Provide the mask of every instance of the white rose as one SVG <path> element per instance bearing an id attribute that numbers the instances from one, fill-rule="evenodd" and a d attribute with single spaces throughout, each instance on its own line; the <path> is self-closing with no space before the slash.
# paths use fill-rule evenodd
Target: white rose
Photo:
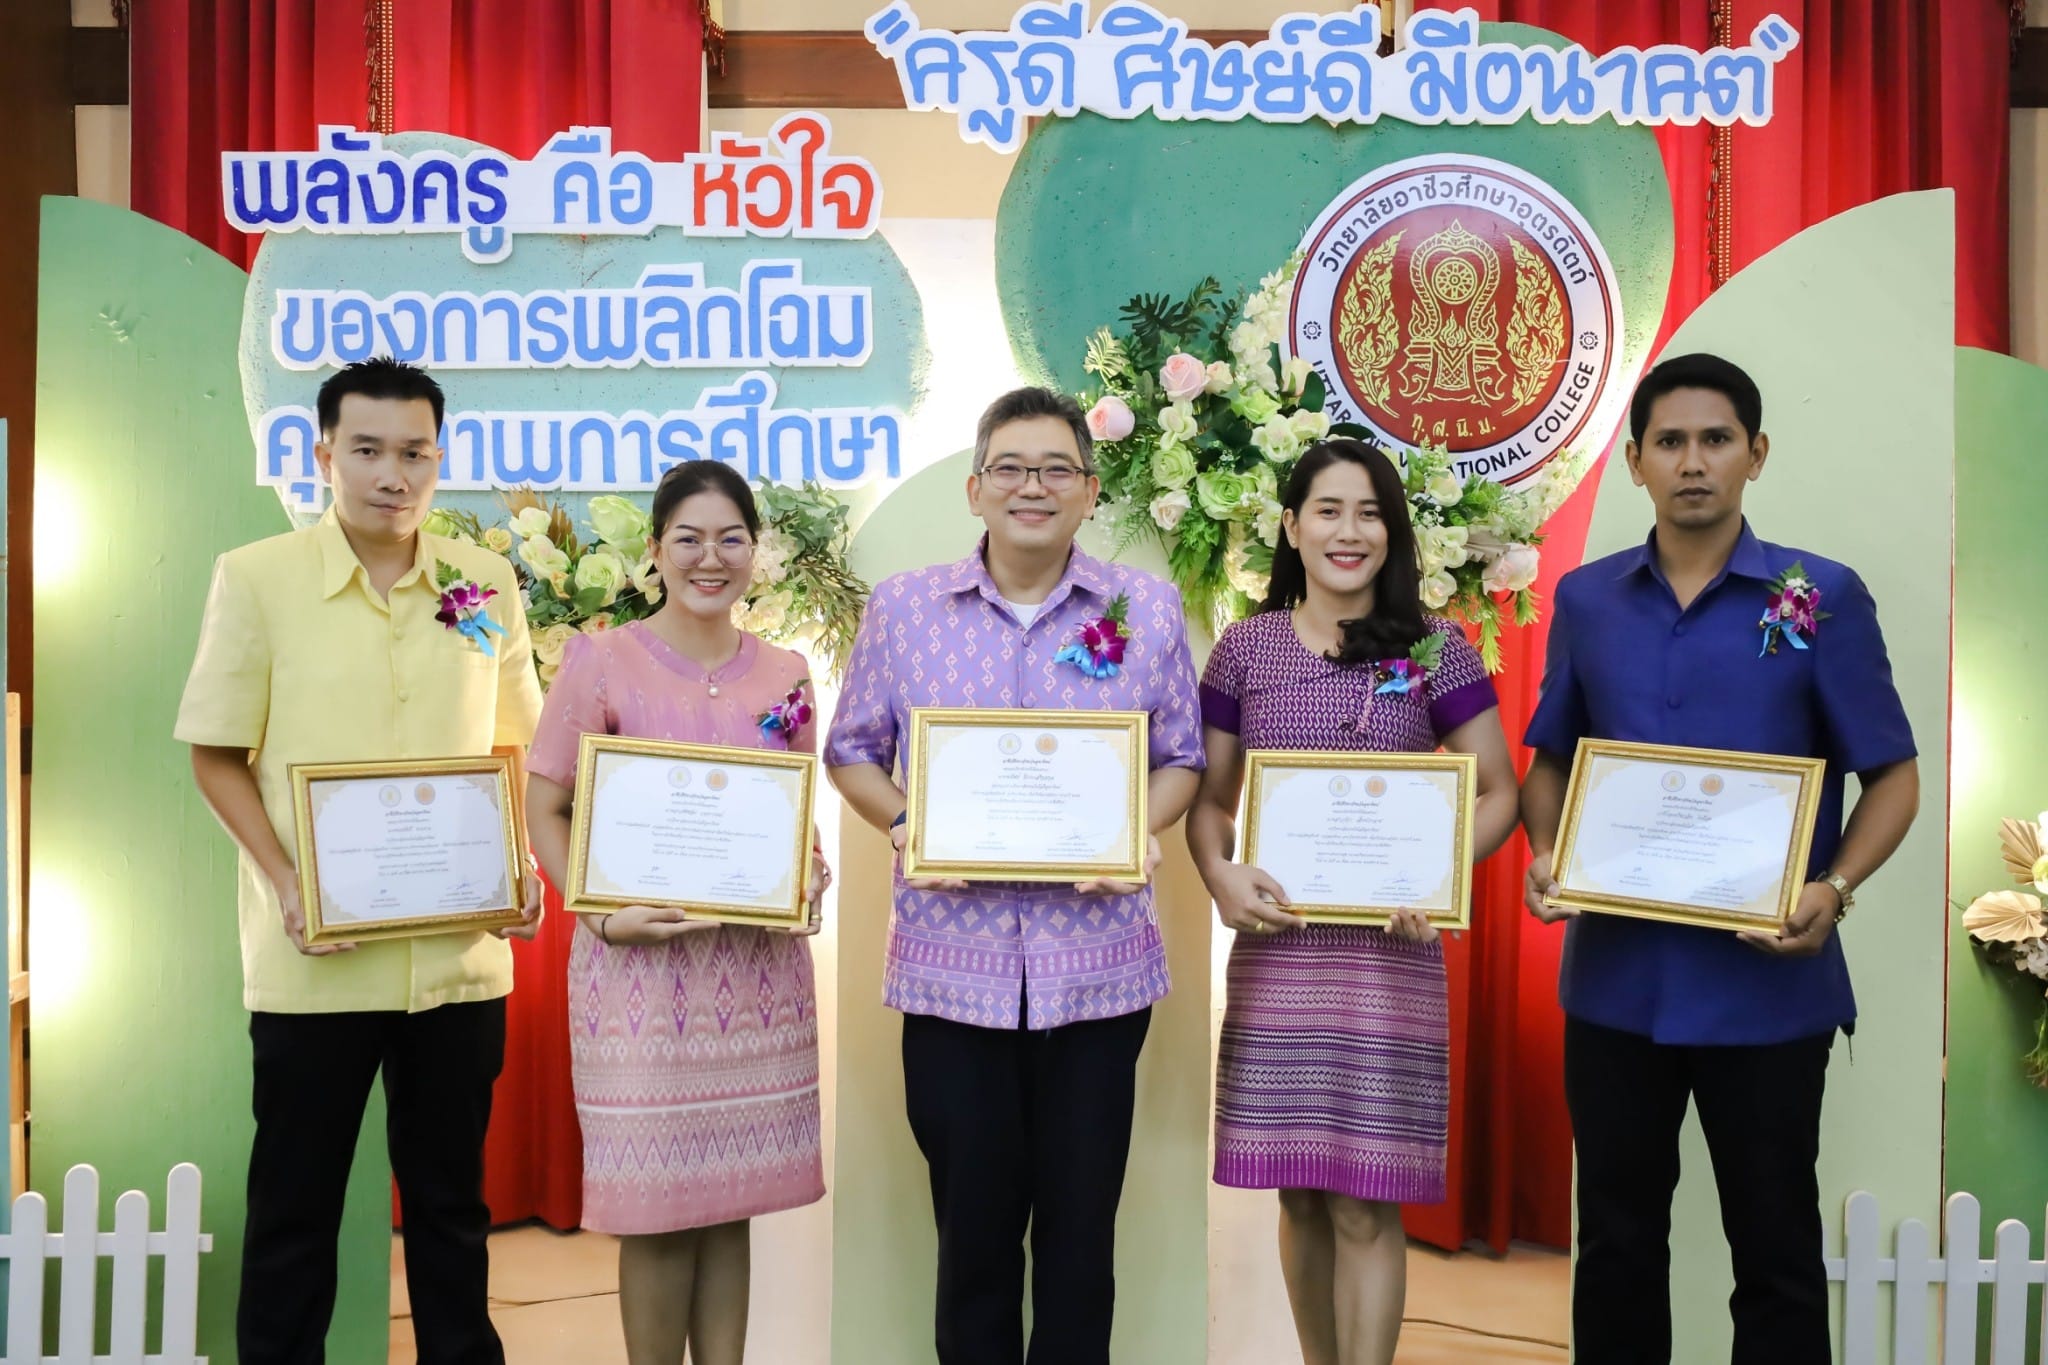
<path id="1" fill-rule="evenodd" d="M 771 526 L 763 530 L 756 544 L 750 581 L 752 586 L 768 586 L 782 581 L 797 548 L 792 538 L 777 528 Z"/>
<path id="2" fill-rule="evenodd" d="M 1301 441 L 1288 417 L 1276 415 L 1261 423 L 1252 434 L 1251 441 L 1253 446 L 1274 463 L 1285 463 L 1297 457 L 1301 450 Z"/>
<path id="3" fill-rule="evenodd" d="M 510 526 L 514 535 L 523 540 L 546 535 L 552 519 L 548 510 L 542 507 L 527 507 L 511 518 Z"/>
<path id="4" fill-rule="evenodd" d="M 1517 592 L 1528 588 L 1536 581 L 1540 567 L 1540 554 L 1534 547 L 1523 544 L 1511 544 L 1487 568 L 1484 579 L 1486 589 L 1492 593 Z"/>
<path id="5" fill-rule="evenodd" d="M 1191 499 L 1185 488 L 1164 491 L 1150 502 L 1149 511 L 1154 522 L 1161 530 L 1170 531 L 1175 530 L 1191 505 Z"/>
<path id="6" fill-rule="evenodd" d="M 544 536 L 536 535 L 524 539 L 519 548 L 519 557 L 537 577 L 551 582 L 567 574 L 570 567 L 569 555 Z"/>
<path id="7" fill-rule="evenodd" d="M 559 666 L 569 641 L 577 636 L 578 632 L 575 626 L 565 622 L 558 622 L 533 633 L 532 646 L 535 657 L 539 664 L 551 671 Z"/>
<path id="8" fill-rule="evenodd" d="M 1309 360 L 1298 357 L 1290 357 L 1283 362 L 1280 377 L 1282 386 L 1288 394 L 1300 394 L 1305 390 L 1310 376 L 1315 372 Z"/>
<path id="9" fill-rule="evenodd" d="M 1443 471 L 1431 477 L 1427 482 L 1425 490 L 1428 496 L 1440 506 L 1447 507 L 1455 505 L 1461 500 L 1463 484 L 1454 474 L 1448 471 Z"/>
<path id="10" fill-rule="evenodd" d="M 650 557 L 634 570 L 632 577 L 633 584 L 650 604 L 659 604 L 662 599 L 663 589 L 658 564 Z"/>
<path id="11" fill-rule="evenodd" d="M 1452 569 L 1462 567 L 1470 561 L 1467 545 L 1469 532 L 1465 526 L 1445 526 L 1436 531 L 1441 562 L 1445 568 Z"/>
<path id="12" fill-rule="evenodd" d="M 1193 414 L 1191 403 L 1177 402 L 1159 411 L 1157 420 L 1164 440 L 1185 444 L 1194 440 L 1199 433 L 1199 426 Z"/>
<path id="13" fill-rule="evenodd" d="M 1229 388 L 1234 378 L 1231 368 L 1228 363 L 1220 360 L 1210 363 L 1206 368 L 1206 381 L 1203 392 L 1212 395 L 1220 395 Z"/>
<path id="14" fill-rule="evenodd" d="M 1275 547 L 1282 527 L 1282 504 L 1269 498 L 1262 502 L 1254 523 L 1255 534 L 1269 547 Z"/>
<path id="15" fill-rule="evenodd" d="M 1303 410 L 1298 410 L 1289 417 L 1289 422 L 1296 435 L 1304 445 L 1321 440 L 1329 434 L 1330 420 L 1326 413 Z"/>
<path id="16" fill-rule="evenodd" d="M 1421 595 L 1424 606 L 1430 610 L 1442 610 L 1457 592 L 1457 584 L 1450 574 L 1440 570 L 1426 576 L 1421 583 Z"/>
<path id="17" fill-rule="evenodd" d="M 743 604 L 739 623 L 741 628 L 755 634 L 773 634 L 781 629 L 793 604 L 793 596 L 785 589 L 763 595 L 751 603 Z"/>
<path id="18" fill-rule="evenodd" d="M 1415 530 L 1417 555 L 1421 572 L 1425 578 L 1442 571 L 1444 567 L 1440 546 L 1435 537 L 1435 528 L 1420 526 Z"/>

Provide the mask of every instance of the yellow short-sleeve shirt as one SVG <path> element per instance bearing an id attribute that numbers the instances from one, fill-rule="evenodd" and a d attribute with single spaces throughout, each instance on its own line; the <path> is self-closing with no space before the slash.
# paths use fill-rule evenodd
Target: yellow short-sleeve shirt
<path id="1" fill-rule="evenodd" d="M 331 510 L 317 525 L 232 550 L 218 558 L 175 738 L 193 745 L 248 748 L 267 815 L 285 849 L 295 846 L 289 767 L 295 763 L 373 761 L 477 755 L 529 742 L 542 706 L 515 570 L 506 559 L 475 545 L 421 533 L 415 566 L 380 600 Z M 363 943 L 352 952 L 316 957 L 299 954 L 285 934 L 274 889 L 247 855 L 241 858 L 238 898 L 247 1009 L 285 1013 L 428 1009 L 442 1004 L 498 998 L 512 989 L 510 945 L 482 931 Z M 439 598 L 433 575 L 438 560 L 496 592 L 489 613 L 503 628 L 494 657 L 435 619 Z"/>

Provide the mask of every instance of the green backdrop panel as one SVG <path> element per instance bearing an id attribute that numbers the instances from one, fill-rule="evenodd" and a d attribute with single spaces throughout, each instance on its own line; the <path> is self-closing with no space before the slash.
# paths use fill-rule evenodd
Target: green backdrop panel
<path id="1" fill-rule="evenodd" d="M 1616 392 L 1626 392 L 1659 332 L 1673 259 L 1673 226 L 1668 182 L 1653 130 L 1603 121 L 1589 125 L 1423 126 L 1391 120 L 1363 127 L 1237 123 L 1196 124 L 1082 115 L 1048 120 L 1035 130 L 1018 158 L 999 210 L 996 271 L 1000 297 L 1021 373 L 1079 390 L 1085 340 L 1138 291 L 1181 295 L 1207 274 L 1219 279 L 1226 298 L 1237 299 L 1288 258 L 1311 223 L 1346 185 L 1375 168 L 1415 156 L 1453 152 L 1488 157 L 1520 167 L 1545 180 L 1578 209 L 1603 242 L 1621 287 L 1624 327 Z M 1484 41 L 1563 46 L 1563 38 L 1524 24 L 1486 24 Z"/>
<path id="2" fill-rule="evenodd" d="M 1954 791 L 1949 816 L 1951 896 L 1965 905 L 1978 894 L 2012 886 L 1998 853 L 1997 827 L 2003 817 L 2033 820 L 2048 804 L 2048 785 L 2034 756 L 2048 750 L 2048 713 L 2041 686 L 2048 641 L 2013 598 L 2016 585 L 2039 583 L 2048 558 L 2038 535 L 2036 500 L 2016 494 L 2040 486 L 2039 434 L 2048 428 L 2048 371 L 2002 355 L 1962 348 L 1956 358 L 1955 617 Z M 1954 913 L 1950 930 L 1945 1184 L 1947 1192 L 1968 1191 L 1983 1203 L 1985 1256 L 1997 1222 L 2012 1217 L 2037 1230 L 2048 1199 L 2048 1167 L 2035 1157 L 2048 1148 L 2048 1095 L 2026 1082 L 2018 1058 L 2031 1046 L 2043 1002 L 2041 985 L 1981 959 Z M 2039 1331 L 2038 1294 L 2028 1317 L 2030 1336 Z"/>
<path id="3" fill-rule="evenodd" d="M 1677 330 L 1666 354 L 1714 351 L 1749 369 L 1763 391 L 1771 461 L 1746 496 L 1746 511 L 1759 536 L 1847 562 L 1863 577 L 1877 601 L 1898 686 L 1920 751 L 1921 814 L 1905 844 L 1862 894 L 1843 934 L 1861 1012 L 1852 1049 L 1838 1041 L 1828 1076 L 1820 1168 L 1821 1200 L 1831 1254 L 1839 1254 L 1842 1201 L 1859 1188 L 1879 1196 L 1887 1224 L 1912 1216 L 1936 1226 L 1940 1207 L 1945 829 L 1950 533 L 1955 398 L 1953 328 L 1953 195 L 1938 191 L 1889 198 L 1833 218 L 1795 237 L 1733 278 Z M 1672 1267 L 1676 1365 L 1701 1365 L 1728 1358 L 1730 1273 L 1704 1141 L 1691 1117 L 1683 1145 L 1684 1174 L 1673 1209 Z M 1642 541 L 1653 511 L 1618 455 L 1606 463 L 1587 546 L 1588 561 Z M 1889 1341 L 1889 1302 L 1880 1332 Z M 1828 649 L 1825 626 L 1814 648 Z"/>
<path id="4" fill-rule="evenodd" d="M 150 1193 L 158 1220 L 170 1166 L 191 1160 L 205 1176 L 204 1229 L 215 1237 L 201 1275 L 201 1351 L 221 1365 L 235 1361 L 234 1328 L 250 1120 L 250 1057 L 237 942 L 233 849 L 195 792 L 186 749 L 171 734 L 216 553 L 285 528 L 276 497 L 253 483 L 254 457 L 237 371 L 244 273 L 187 238 L 138 215 L 78 199 L 45 199 L 42 239 L 36 499 L 34 819 L 31 850 L 34 1088 L 31 1182 L 57 1205 L 66 1168 L 88 1162 L 102 1173 L 103 1226 L 111 1226 L 112 1196 L 129 1187 Z M 329 1358 L 354 1365 L 384 1359 L 389 1329 L 389 1179 L 380 1096 L 365 1119 L 343 1236 L 341 1290 Z"/>

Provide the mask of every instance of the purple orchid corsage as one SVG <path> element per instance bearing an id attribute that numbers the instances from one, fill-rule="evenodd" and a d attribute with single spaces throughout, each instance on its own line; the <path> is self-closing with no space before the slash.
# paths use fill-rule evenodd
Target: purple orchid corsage
<path id="1" fill-rule="evenodd" d="M 1081 629 L 1079 641 L 1062 648 L 1055 656 L 1055 661 L 1070 663 L 1093 679 L 1114 678 L 1119 674 L 1130 636 L 1126 628 L 1128 597 L 1120 594 L 1109 603 L 1103 615 L 1085 624 Z"/>
<path id="2" fill-rule="evenodd" d="M 436 560 L 435 583 L 440 593 L 440 605 L 435 618 L 445 626 L 477 646 L 486 654 L 495 657 L 495 649 L 489 635 L 504 633 L 503 628 L 490 617 L 486 605 L 498 592 L 494 589 L 482 587 L 475 580 L 462 577 L 458 570 L 444 562 Z"/>
<path id="3" fill-rule="evenodd" d="M 804 689 L 808 683 L 808 678 L 796 683 L 781 701 L 762 714 L 757 723 L 764 737 L 780 732 L 789 743 L 794 741 L 802 727 L 811 721 L 814 710 L 804 696 Z"/>
<path id="4" fill-rule="evenodd" d="M 1807 641 L 1817 635 L 1817 624 L 1831 614 L 1819 609 L 1821 591 L 1805 574 L 1802 562 L 1797 561 L 1773 580 L 1766 608 L 1758 622 L 1763 632 L 1763 643 L 1758 655 L 1775 654 L 1781 641 L 1788 642 L 1795 650 L 1809 649 Z"/>
<path id="5" fill-rule="evenodd" d="M 1413 646 L 1407 657 L 1383 661 L 1376 666 L 1374 695 L 1402 695 L 1419 691 L 1439 665 L 1445 638 L 1441 632 L 1434 632 Z"/>

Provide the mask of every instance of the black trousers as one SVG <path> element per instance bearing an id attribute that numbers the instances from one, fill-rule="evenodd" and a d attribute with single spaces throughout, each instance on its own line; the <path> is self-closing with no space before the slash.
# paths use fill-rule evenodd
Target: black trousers
<path id="1" fill-rule="evenodd" d="M 907 1111 L 913 1134 L 928 1163 L 939 1245 L 936 1321 L 937 1355 L 947 1365 L 1108 1365 L 1113 1310 L 1115 1225 L 1132 1130 L 1136 1064 L 1149 1024 L 1149 1008 L 1132 1014 L 1043 1030 L 981 1028 L 917 1014 L 904 1017 L 903 1050 Z M 1028 1356 L 1023 1341 L 1023 1241 L 1028 1223 L 1031 1240 L 1033 1323 Z"/>
<path id="2" fill-rule="evenodd" d="M 1693 1047 L 1668 1045 L 1567 1017 L 1565 1038 L 1565 1083 L 1578 1160 L 1578 1255 L 1572 1307 L 1575 1365 L 1667 1365 L 1672 1359 L 1669 1269 L 1670 1210 L 1679 1174 L 1679 1135 L 1689 1098 L 1697 1104 L 1711 1159 L 1736 1283 L 1730 1306 L 1734 1329 L 1733 1365 L 1828 1365 L 1832 1358 L 1816 1167 L 1823 1090 L 1833 1033 L 1767 1046 Z"/>
<path id="3" fill-rule="evenodd" d="M 503 1062 L 507 1006 L 502 1000 L 447 1005 L 417 1013 L 251 1014 L 256 1135 L 251 1154 L 237 1332 L 241 1365 L 321 1365 L 336 1296 L 337 1246 L 348 1176 L 371 1083 L 381 1068 L 388 1110 L 387 1139 L 405 1220 L 404 1252 L 420 1365 L 503 1365 L 503 1350 L 488 1315 L 486 1238 L 490 1222 L 482 1193 L 482 1155 L 494 1084 Z"/>

